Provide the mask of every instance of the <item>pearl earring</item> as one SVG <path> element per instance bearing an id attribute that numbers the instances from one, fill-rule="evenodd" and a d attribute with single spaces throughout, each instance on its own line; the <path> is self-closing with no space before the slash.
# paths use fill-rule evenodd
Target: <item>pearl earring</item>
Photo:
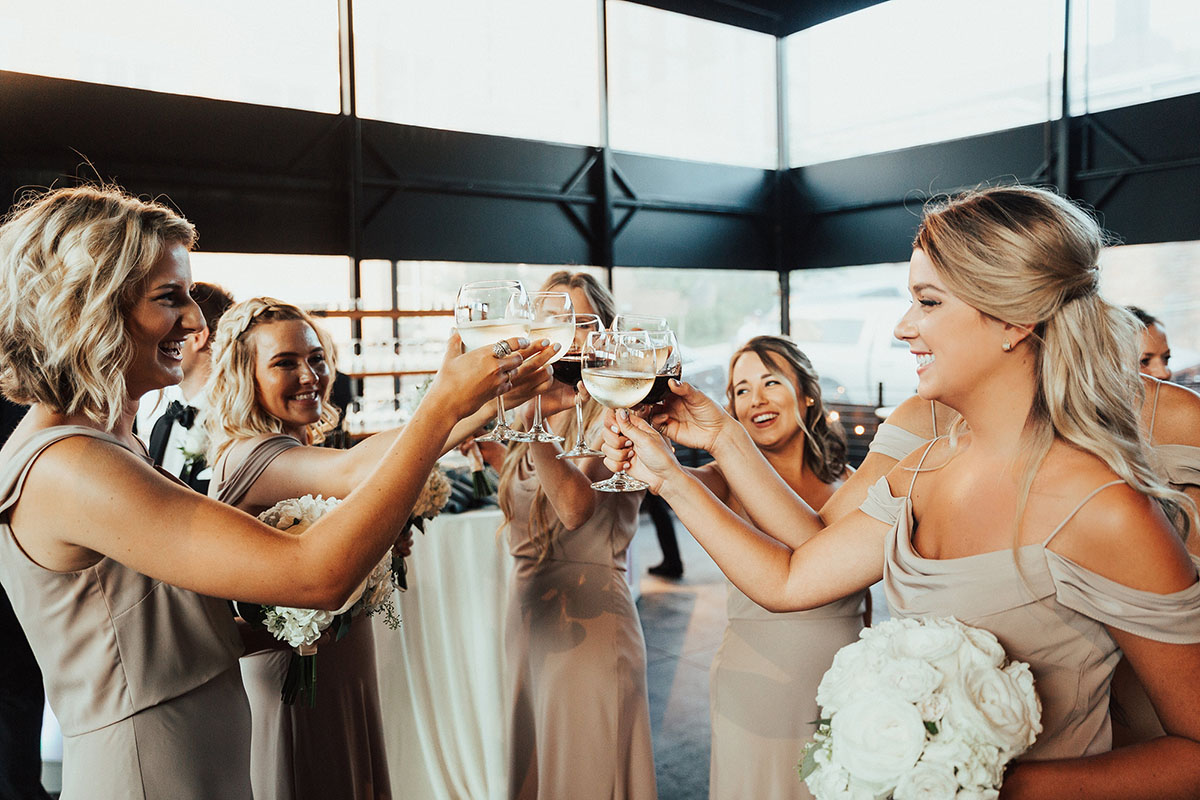
<path id="1" fill-rule="evenodd" d="M 1012 344 L 1007 340 L 1005 340 L 1002 345 L 1002 350 L 1009 353 L 1012 349 Z"/>

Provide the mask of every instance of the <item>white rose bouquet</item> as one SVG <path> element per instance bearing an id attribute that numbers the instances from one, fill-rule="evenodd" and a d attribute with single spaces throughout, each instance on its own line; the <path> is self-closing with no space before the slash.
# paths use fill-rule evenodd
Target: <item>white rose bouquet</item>
<path id="1" fill-rule="evenodd" d="M 1027 663 L 1005 661 L 1005 652 L 994 635 L 950 618 L 931 619 L 893 619 L 863 630 L 858 641 L 840 649 L 818 687 L 817 700 L 822 712 L 814 739 L 806 745 L 798 772 L 818 800 L 893 798 L 897 800 L 987 800 L 997 798 L 1006 764 L 1031 746 L 1041 731 L 1041 708 Z"/>
<path id="2" fill-rule="evenodd" d="M 394 586 L 391 568 L 392 556 L 388 552 L 341 610 L 331 611 L 238 603 L 238 612 L 249 624 L 263 627 L 277 639 L 286 642 L 295 650 L 282 686 L 281 699 L 285 704 L 293 704 L 299 694 L 303 693 L 309 706 L 315 705 L 316 643 L 324 631 L 333 626 L 335 639 L 341 639 L 349 630 L 351 618 L 362 614 L 369 616 L 382 612 L 386 614 L 389 627 L 398 628 L 400 621 L 391 599 Z M 306 495 L 280 502 L 260 514 L 259 519 L 270 526 L 295 534 L 301 533 L 320 517 L 340 503 L 338 499 Z"/>

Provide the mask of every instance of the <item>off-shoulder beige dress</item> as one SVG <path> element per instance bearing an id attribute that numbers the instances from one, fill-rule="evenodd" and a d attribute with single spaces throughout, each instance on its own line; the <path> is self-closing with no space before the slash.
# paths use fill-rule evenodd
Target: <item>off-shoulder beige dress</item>
<path id="1" fill-rule="evenodd" d="M 275 650 L 251 654 L 241 659 L 241 672 L 250 701 L 253 725 L 251 768 L 255 800 L 381 800 L 391 797 L 376 669 L 374 621 L 363 616 L 354 620 L 349 633 L 340 640 L 318 646 L 316 706 L 282 704 L 279 691 L 291 656 L 291 650 Z M 302 444 L 286 434 L 261 438 L 238 464 L 217 462 L 209 494 L 235 507 L 266 468 L 279 454 Z"/>
<path id="2" fill-rule="evenodd" d="M 1200 643 L 1200 581 L 1176 593 L 1159 594 L 1131 589 L 1084 568 L 1047 547 L 1056 535 L 1089 499 L 1118 481 L 1095 488 L 1042 542 L 1021 547 L 1015 554 L 1009 549 L 953 559 L 925 559 L 916 552 L 910 539 L 914 526 L 910 494 L 894 498 L 885 477 L 871 487 L 861 510 L 891 525 L 885 548 L 884 585 L 891 613 L 898 617 L 953 617 L 996 634 L 1010 658 L 1029 663 L 1043 707 L 1043 732 L 1023 759 L 1038 760 L 1079 757 L 1111 750 L 1109 689 L 1113 671 L 1121 654 L 1107 626 L 1160 642 L 1173 643 Z"/>
<path id="3" fill-rule="evenodd" d="M 550 509 L 550 523 L 559 530 L 550 556 L 539 564 L 530 533 L 530 511 L 539 480 L 528 458 L 519 468 L 511 489 L 516 513 L 505 526 L 509 549 L 516 561 L 510 580 L 505 635 L 509 712 L 509 797 L 518 800 L 653 800 L 657 797 L 646 678 L 646 649 L 638 614 L 625 578 L 626 552 L 636 530 L 641 493 L 597 493 L 595 513 L 584 525 L 573 531 L 564 530 Z"/>
<path id="4" fill-rule="evenodd" d="M 185 590 L 141 574 L 108 557 L 79 572 L 52 572 L 31 561 L 15 538 L 9 523 L 31 465 L 47 447 L 70 436 L 87 436 L 125 447 L 117 439 L 84 426 L 58 426 L 35 433 L 0 469 L 0 577 L 43 672 L 49 703 L 63 731 L 62 800 L 177 800 L 250 800 L 250 714 L 237 663 L 243 647 L 226 602 Z M 163 518 L 163 536 L 170 536 L 171 521 Z"/>

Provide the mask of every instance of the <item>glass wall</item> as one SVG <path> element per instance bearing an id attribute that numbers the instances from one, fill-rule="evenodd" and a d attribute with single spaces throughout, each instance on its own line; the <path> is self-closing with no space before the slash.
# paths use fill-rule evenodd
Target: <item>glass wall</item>
<path id="1" fill-rule="evenodd" d="M 359 116 L 428 127 L 586 145 L 600 144 L 600 92 L 599 15 L 596 0 L 456 0 L 452 3 L 357 0 L 354 5 L 357 97 Z"/>
<path id="2" fill-rule="evenodd" d="M 906 344 L 893 336 L 894 326 L 909 307 L 910 301 L 907 289 L 908 263 L 902 262 L 826 269 L 798 270 L 790 273 L 790 298 L 791 336 L 810 359 L 821 378 L 823 395 L 827 402 L 883 406 L 896 405 L 915 392 L 917 383 L 916 364 Z"/>
<path id="3" fill-rule="evenodd" d="M 178 0 L 123 0 L 119 3 L 44 0 L 5 3 L 0 28 L 0 69 L 27 73 L 164 92 L 335 113 L 341 111 L 337 0 L 207 0 L 201 3 Z"/>
<path id="4" fill-rule="evenodd" d="M 613 284 L 619 312 L 652 314 L 666 317 L 677 335 L 684 358 L 682 377 L 724 405 L 729 358 L 738 346 L 754 335 L 780 333 L 779 281 L 777 273 L 768 271 L 637 268 L 618 268 L 613 269 Z"/>
<path id="5" fill-rule="evenodd" d="M 1077 115 L 1200 91 L 1200 4 L 1192 0 L 1078 0 L 1072 3 L 1072 92 L 1071 113 Z"/>
<path id="6" fill-rule="evenodd" d="M 957 138 L 1039 122 L 1060 117 L 1064 0 L 1011 0 L 1001 3 L 984 0 L 892 0 L 791 35 L 786 41 L 789 166 L 794 167 Z"/>
<path id="7" fill-rule="evenodd" d="M 609 102 L 609 142 L 614 149 L 691 160 L 773 169 L 778 165 L 775 37 L 619 0 L 609 0 L 606 4 Z"/>

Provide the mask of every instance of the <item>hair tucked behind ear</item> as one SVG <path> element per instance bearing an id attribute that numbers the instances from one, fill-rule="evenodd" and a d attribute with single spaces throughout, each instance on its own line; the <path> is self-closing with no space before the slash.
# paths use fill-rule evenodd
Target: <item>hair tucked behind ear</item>
<path id="1" fill-rule="evenodd" d="M 255 376 L 256 347 L 253 332 L 262 324 L 284 320 L 298 320 L 307 323 L 318 337 L 330 367 L 330 380 L 325 389 L 320 419 L 308 427 L 309 439 L 306 445 L 322 442 L 326 433 L 337 425 L 340 411 L 329 402 L 335 368 L 335 350 L 329 335 L 302 308 L 268 297 L 256 297 L 235 304 L 222 315 L 213 343 L 212 371 L 207 384 L 208 406 L 203 415 L 203 423 L 209 438 L 207 461 L 215 465 L 224 452 L 237 441 L 265 434 L 283 432 L 282 422 L 262 408 L 257 399 Z"/>
<path id="2" fill-rule="evenodd" d="M 928 256 L 952 293 L 984 314 L 1033 331 L 1021 346 L 1035 348 L 1037 389 L 1024 435 L 1027 439 L 1017 520 L 1021 519 L 1033 480 L 1056 436 L 1096 456 L 1131 487 L 1156 500 L 1184 538 L 1189 530 L 1191 501 L 1184 494 L 1171 489 L 1152 467 L 1138 417 L 1145 391 L 1136 370 L 1138 323 L 1131 313 L 1104 300 L 1098 293 L 1098 256 L 1106 239 L 1093 218 L 1074 204 L 1046 190 L 1017 186 L 972 191 L 928 210 L 913 244 Z"/>

